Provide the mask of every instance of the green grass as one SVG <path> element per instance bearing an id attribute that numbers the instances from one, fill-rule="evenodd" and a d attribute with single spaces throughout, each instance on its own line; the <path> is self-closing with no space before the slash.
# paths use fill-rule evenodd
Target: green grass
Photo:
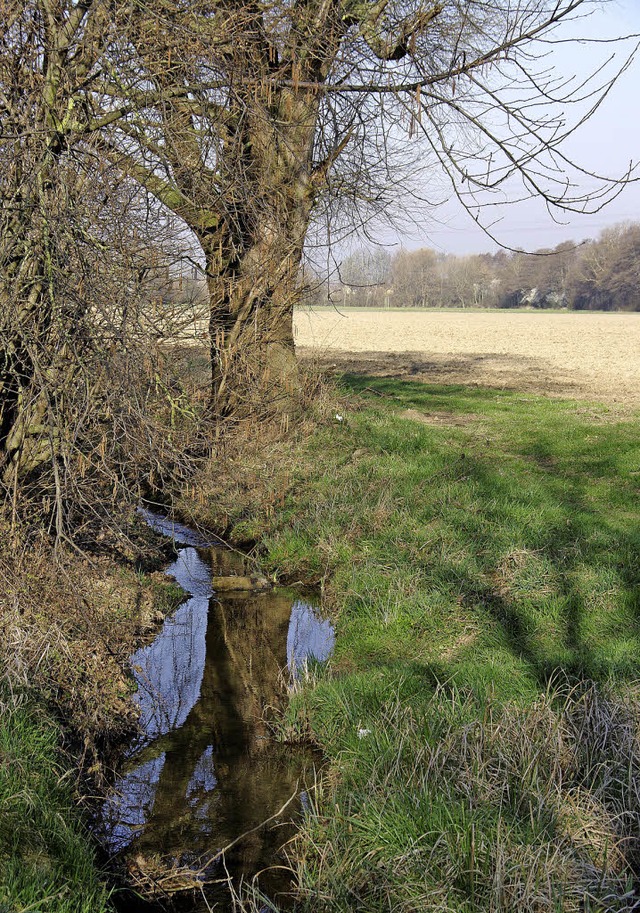
<path id="1" fill-rule="evenodd" d="M 292 703 L 286 724 L 291 732 L 311 726 L 334 771 L 308 820 L 300 847 L 302 888 L 313 910 L 627 910 L 634 904 L 626 892 L 638 857 L 640 825 L 640 757 L 636 679 L 640 678 L 640 531 L 637 520 L 640 451 L 637 419 L 616 420 L 606 409 L 488 390 L 429 386 L 387 379 L 348 377 L 344 381 L 348 394 L 360 394 L 363 402 L 315 433 L 296 457 L 297 474 L 282 510 L 267 521 L 266 561 L 271 571 L 322 580 L 337 626 L 336 652 L 329 666 Z M 438 425 L 427 423 L 431 414 L 440 413 Z"/>
<path id="2" fill-rule="evenodd" d="M 72 790 L 58 747 L 60 735 L 56 724 L 44 713 L 32 705 L 16 701 L 3 692 L 0 704 L 0 910 L 4 913 L 25 913 L 32 910 L 41 913 L 101 913 L 108 909 L 108 896 L 99 879 L 90 841 L 73 801 Z"/>
<path id="3" fill-rule="evenodd" d="M 340 608 L 336 664 L 347 663 L 353 670 L 403 666 L 404 675 L 427 674 L 495 693 L 533 695 L 559 666 L 574 678 L 634 677 L 640 670 L 640 533 L 636 512 L 640 468 L 637 421 L 609 422 L 605 407 L 576 410 L 576 405 L 492 391 L 432 388 L 409 382 L 351 379 L 351 390 L 373 389 L 384 397 L 369 396 L 363 409 L 348 414 L 345 421 L 320 431 L 308 444 L 304 466 L 266 544 L 270 567 L 288 575 L 302 568 L 319 578 L 325 576 Z M 447 413 L 465 425 L 430 425 L 402 416 L 408 409 L 420 414 Z"/>

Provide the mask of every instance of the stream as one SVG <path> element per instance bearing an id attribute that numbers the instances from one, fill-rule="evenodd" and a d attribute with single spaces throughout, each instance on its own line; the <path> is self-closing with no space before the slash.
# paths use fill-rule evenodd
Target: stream
<path id="1" fill-rule="evenodd" d="M 277 742 L 271 736 L 264 715 L 282 704 L 284 696 L 308 661 L 325 661 L 333 649 L 334 633 L 330 622 L 320 616 L 316 603 L 286 589 L 215 595 L 211 578 L 247 574 L 245 556 L 212 544 L 202 535 L 143 508 L 141 514 L 154 531 L 172 538 L 178 548 L 176 560 L 164 570 L 190 595 L 165 621 L 154 641 L 131 656 L 131 667 L 138 687 L 134 698 L 140 709 L 140 731 L 129 746 L 123 766 L 101 810 L 97 830 L 105 848 L 128 868 L 134 885 L 160 896 L 179 887 L 200 886 L 190 910 L 233 910 L 228 888 L 220 883 L 229 873 L 235 885 L 283 862 L 280 849 L 295 832 L 295 819 L 303 812 L 305 780 L 313 777 L 313 753 Z M 272 897 L 287 891 L 289 884 L 281 869 L 273 868 L 260 878 L 260 887 Z M 291 799 L 284 812 L 260 828 Z M 216 854 L 241 837 L 220 859 Z"/>

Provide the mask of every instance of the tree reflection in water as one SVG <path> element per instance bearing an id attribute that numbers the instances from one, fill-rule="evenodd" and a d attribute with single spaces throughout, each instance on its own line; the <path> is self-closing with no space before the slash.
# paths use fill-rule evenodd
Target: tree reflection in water
<path id="1" fill-rule="evenodd" d="M 245 594 L 216 598 L 211 592 L 211 576 L 243 572 L 243 557 L 221 549 L 181 548 L 175 563 L 166 569 L 191 596 L 165 623 L 155 641 L 132 656 L 132 667 L 139 687 L 136 698 L 140 706 L 142 734 L 133 742 L 127 763 L 101 813 L 104 843 L 112 852 L 154 856 L 197 867 L 234 839 L 272 816 L 295 791 L 311 761 L 309 755 L 270 740 L 264 715 L 282 699 L 284 668 L 295 676 L 309 659 L 325 660 L 333 648 L 333 630 L 329 622 L 320 618 L 313 606 L 282 590 L 259 595 Z M 250 876 L 277 861 L 277 850 L 293 831 L 272 826 L 249 833 L 224 859 L 232 874 Z"/>

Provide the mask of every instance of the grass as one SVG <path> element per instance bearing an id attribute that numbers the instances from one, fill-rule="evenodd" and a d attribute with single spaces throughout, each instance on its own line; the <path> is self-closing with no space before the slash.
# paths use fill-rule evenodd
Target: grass
<path id="1" fill-rule="evenodd" d="M 293 701 L 284 724 L 290 737 L 312 730 L 330 762 L 330 772 L 317 797 L 297 848 L 301 896 L 313 911 L 560 911 L 629 911 L 638 900 L 632 889 L 638 860 L 640 746 L 638 742 L 640 653 L 640 535 L 636 512 L 640 465 L 637 420 L 616 418 L 604 407 L 554 401 L 513 393 L 347 376 L 341 422 L 332 417 L 289 456 L 278 508 L 246 510 L 239 498 L 225 506 L 227 526 L 262 537 L 266 567 L 281 578 L 319 581 L 338 628 L 335 657 Z M 263 482 L 273 496 L 273 478 Z"/>
<path id="2" fill-rule="evenodd" d="M 96 863 L 87 834 L 73 799 L 71 784 L 64 772 L 67 766 L 60 755 L 58 747 L 60 734 L 53 720 L 34 706 L 3 692 L 0 713 L 0 909 L 5 913 L 24 913 L 37 910 L 41 913 L 99 913 L 108 909 L 108 894 L 98 879 Z"/>
<path id="3" fill-rule="evenodd" d="M 579 694 L 553 688 L 529 706 L 503 704 L 439 685 L 425 704 L 400 691 L 376 702 L 372 731 L 339 753 L 340 779 L 322 787 L 299 841 L 298 882 L 308 910 L 418 911 L 635 910 L 632 846 L 640 820 L 637 787 L 638 772 L 637 718 L 619 703 L 603 697 L 593 686 Z M 615 735 L 609 728 L 612 723 L 620 728 Z M 353 719 L 346 707 L 345 723 Z"/>
<path id="4" fill-rule="evenodd" d="M 269 569 L 291 577 L 303 567 L 308 576 L 325 579 L 334 602 L 340 606 L 337 664 L 356 672 L 390 664 L 409 678 L 426 674 L 495 694 L 533 696 L 558 667 L 577 680 L 635 676 L 639 670 L 640 624 L 640 535 L 634 510 L 640 479 L 640 452 L 636 421 L 610 422 L 605 407 L 585 408 L 516 394 L 458 388 L 440 389 L 408 382 L 351 378 L 350 389 L 369 396 L 367 405 L 317 433 L 307 446 L 302 468 L 265 541 Z"/>

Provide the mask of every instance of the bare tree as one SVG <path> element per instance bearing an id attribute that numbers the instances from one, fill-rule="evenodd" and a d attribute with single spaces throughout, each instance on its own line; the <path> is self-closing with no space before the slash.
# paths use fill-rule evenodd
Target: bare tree
<path id="1" fill-rule="evenodd" d="M 574 87 L 553 76 L 544 56 L 558 26 L 590 11 L 590 0 L 444 0 L 426 3 L 415 0 L 310 0 L 306 2 L 224 4 L 211 0 L 111 3 L 106 0 L 6 0 L 0 42 L 2 238 L 0 242 L 3 306 L 0 339 L 0 471 L 7 487 L 56 454 L 58 434 L 47 427 L 60 406 L 46 391 L 72 382 L 88 320 L 96 308 L 80 286 L 69 282 L 70 266 L 94 239 L 90 224 L 121 181 L 134 180 L 197 237 L 206 261 L 215 411 L 224 415 L 265 408 L 288 412 L 296 407 L 299 381 L 292 337 L 292 312 L 300 291 L 300 264 L 310 225 L 325 217 L 342 229 L 387 210 L 428 151 L 458 195 L 484 194 L 519 176 L 526 193 L 541 195 L 549 204 L 570 210 L 601 206 L 621 185 L 604 181 L 596 193 L 580 194 L 561 142 L 596 108 L 616 77 Z M 103 204 L 94 192 L 91 219 L 78 219 L 89 176 L 103 187 Z M 578 116 L 568 124 L 566 110 L 575 103 Z"/>
<path id="2" fill-rule="evenodd" d="M 432 249 L 422 249 L 414 252 L 404 251 L 395 256 L 392 263 L 393 273 L 393 301 L 396 306 L 407 307 L 430 307 L 443 306 L 443 263 L 439 261 L 438 255 Z"/>
<path id="3" fill-rule="evenodd" d="M 48 517 L 60 538 L 80 519 L 79 505 L 105 520 L 108 505 L 119 501 L 126 490 L 138 493 L 142 484 L 157 484 L 175 461 L 171 432 L 162 425 L 169 398 L 174 402 L 167 419 L 174 420 L 178 392 L 168 390 L 161 366 L 161 354 L 153 344 L 171 323 L 159 289 L 166 276 L 163 236 L 155 213 L 152 233 L 146 200 L 138 187 L 98 153 L 94 140 L 106 124 L 86 104 L 86 87 L 96 76 L 106 48 L 119 26 L 112 6 L 99 0 L 81 3 L 52 0 L 9 1 L 3 4 L 0 37 L 0 371 L 0 484 L 11 503 L 14 516 Z M 112 111 L 106 121 L 121 115 Z"/>
<path id="4" fill-rule="evenodd" d="M 640 225 L 634 223 L 618 225 L 603 231 L 599 238 L 583 246 L 574 258 L 568 271 L 568 293 L 570 306 L 575 309 L 627 310 L 640 311 Z"/>
<path id="5" fill-rule="evenodd" d="M 337 273 L 342 287 L 342 303 L 354 306 L 376 306 L 384 303 L 386 290 L 391 280 L 391 258 L 388 252 L 382 248 L 375 249 L 357 249 L 343 260 Z"/>
<path id="6" fill-rule="evenodd" d="M 50 1 L 23 3 L 9 1 L 3 5 L 0 38 L 0 109 L 2 128 L 0 136 L 0 195 L 2 201 L 0 239 L 0 474 L 5 484 L 16 484 L 17 478 L 35 469 L 55 451 L 54 431 L 44 432 L 53 419 L 54 404 L 45 392 L 52 383 L 58 385 L 73 372 L 75 345 L 81 341 L 86 313 L 81 276 L 77 276 L 77 290 L 71 291 L 70 260 L 86 246 L 91 234 L 82 215 L 74 219 L 74 213 L 86 190 L 88 173 L 95 165 L 86 149 L 83 162 L 72 157 L 79 136 L 91 130 L 90 117 L 77 122 L 78 89 L 91 74 L 108 19 L 102 3 L 61 5 Z"/>
<path id="7" fill-rule="evenodd" d="M 90 86 L 93 115 L 106 121 L 112 113 L 121 115 L 103 132 L 102 150 L 191 228 L 203 249 L 209 291 L 214 403 L 220 415 L 265 405 L 286 411 L 294 407 L 298 382 L 292 334 L 292 318 L 305 239 L 313 220 L 326 217 L 343 228 L 388 208 L 427 153 L 467 205 L 485 205 L 485 194 L 519 178 L 522 193 L 542 196 L 551 206 L 574 210 L 600 207 L 621 185 L 603 180 L 598 191 L 582 194 L 576 179 L 582 175 L 564 155 L 562 142 L 594 111 L 627 61 L 606 78 L 596 66 L 596 79 L 578 83 L 555 76 L 546 56 L 559 26 L 586 15 L 594 5 L 590 0 L 374 0 L 298 0 L 292 3 L 150 0 L 131 4 L 125 30 L 109 51 L 110 60 Z"/>

